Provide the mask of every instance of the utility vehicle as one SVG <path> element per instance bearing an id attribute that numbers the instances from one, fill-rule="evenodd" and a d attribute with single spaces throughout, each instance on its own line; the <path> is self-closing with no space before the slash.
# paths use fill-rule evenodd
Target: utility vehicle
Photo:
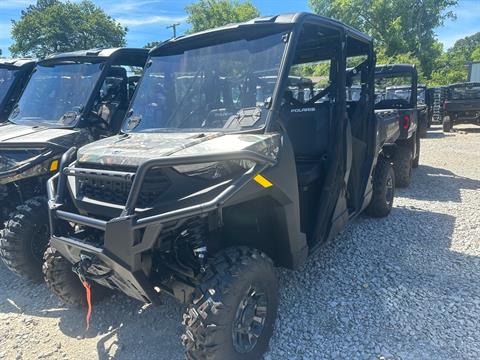
<path id="1" fill-rule="evenodd" d="M 34 281 L 42 281 L 43 254 L 49 239 L 46 180 L 57 171 L 60 156 L 72 146 L 79 146 L 98 139 L 118 133 L 138 78 L 135 68 L 141 71 L 148 55 L 148 50 L 123 48 L 119 49 L 91 50 L 54 55 L 38 62 L 24 91 L 10 114 L 7 123 L 0 125 L 0 225 L 5 226 L 0 239 L 0 255 L 9 269 Z"/>
<path id="2" fill-rule="evenodd" d="M 446 97 L 444 103 L 444 111 L 445 115 L 443 119 L 443 131 L 449 133 L 455 124 L 471 124 L 480 125 L 480 83 L 471 82 L 469 83 L 463 83 L 448 85 L 446 92 Z"/>
<path id="3" fill-rule="evenodd" d="M 390 109 L 398 112 L 398 120 L 400 127 L 400 135 L 396 141 L 396 147 L 393 158 L 394 164 L 396 183 L 397 187 L 407 187 L 411 181 L 412 168 L 419 166 L 420 150 L 420 134 L 422 126 L 426 129 L 427 118 L 422 115 L 417 104 L 417 72 L 414 65 L 404 64 L 394 64 L 392 65 L 377 65 L 375 72 L 376 93 L 375 96 L 375 109 L 380 110 Z"/>
<path id="4" fill-rule="evenodd" d="M 276 317 L 278 298 L 274 266 L 297 268 L 326 240 L 334 237 L 351 220 L 364 210 L 374 216 L 387 216 L 394 200 L 395 179 L 388 148 L 383 148 L 389 131 L 374 113 L 374 52 L 371 38 L 339 22 L 316 15 L 298 13 L 259 18 L 170 40 L 152 49 L 121 134 L 66 152 L 62 158 L 59 172 L 47 182 L 52 235 L 43 268 L 46 281 L 52 292 L 68 303 L 86 304 L 81 282 L 91 285 L 91 296 L 102 297 L 105 288 L 116 289 L 140 301 L 157 303 L 163 293 L 170 295 L 187 305 L 183 320 L 185 332 L 182 338 L 189 359 L 258 359 L 267 348 Z M 305 101 L 305 93 L 297 98 L 290 89 L 292 76 L 308 77 L 307 70 L 322 60 L 330 84 Z M 346 102 L 346 92 L 356 74 L 363 92 L 357 101 Z M 347 61 L 357 62 L 353 70 L 346 72 Z"/>
<path id="5" fill-rule="evenodd" d="M 0 59 L 0 123 L 5 122 L 23 90 L 35 65 L 35 60 L 29 59 Z"/>

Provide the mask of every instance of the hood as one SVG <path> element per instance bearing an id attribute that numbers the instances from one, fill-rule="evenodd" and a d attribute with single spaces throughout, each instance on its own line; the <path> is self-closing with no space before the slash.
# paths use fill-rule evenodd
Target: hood
<path id="1" fill-rule="evenodd" d="M 137 166 L 148 160 L 168 156 L 176 156 L 215 153 L 229 151 L 249 150 L 258 152 L 268 156 L 274 156 L 278 150 L 279 134 L 244 134 L 206 133 L 158 133 L 152 134 L 138 133 L 119 135 L 101 140 L 82 147 L 78 152 L 78 159 L 80 163 L 87 163 L 107 165 Z"/>
<path id="2" fill-rule="evenodd" d="M 60 129 L 38 126 L 32 126 L 20 125 L 9 123 L 0 125 L 0 149 L 12 146 L 13 145 L 18 148 L 24 145 L 31 148 L 31 144 L 51 143 L 68 148 L 81 142 L 87 135 L 80 129 Z"/>

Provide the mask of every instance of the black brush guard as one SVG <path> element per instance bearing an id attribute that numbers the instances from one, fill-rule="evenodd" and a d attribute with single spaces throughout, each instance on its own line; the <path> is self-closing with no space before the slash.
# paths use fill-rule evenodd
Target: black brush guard
<path id="1" fill-rule="evenodd" d="M 72 263 L 80 261 L 83 256 L 91 257 L 98 266 L 94 266 L 96 273 L 92 278 L 107 280 L 102 274 L 108 274 L 108 284 L 112 284 L 128 295 L 145 302 L 156 302 L 158 292 L 142 268 L 142 253 L 152 249 L 164 225 L 169 222 L 201 215 L 221 210 L 225 203 L 246 185 L 255 175 L 276 164 L 276 160 L 248 150 L 216 153 L 206 155 L 165 157 L 149 160 L 140 165 L 135 173 L 94 169 L 68 167 L 76 154 L 76 148 L 71 148 L 62 156 L 59 172 L 47 182 L 51 233 L 51 245 Z M 230 160 L 248 160 L 255 164 L 230 184 L 212 200 L 202 203 L 151 216 L 140 218 L 134 213 L 146 175 L 150 169 Z M 125 206 L 120 216 L 107 221 L 63 210 L 66 196 L 67 196 L 67 176 L 102 179 L 112 179 L 112 177 L 119 177 L 132 184 Z M 62 234 L 58 223 L 61 220 L 99 230 L 104 232 L 103 247 L 98 247 L 76 238 Z M 186 293 L 192 290 L 178 285 L 163 289 L 183 302 L 186 298 Z"/>

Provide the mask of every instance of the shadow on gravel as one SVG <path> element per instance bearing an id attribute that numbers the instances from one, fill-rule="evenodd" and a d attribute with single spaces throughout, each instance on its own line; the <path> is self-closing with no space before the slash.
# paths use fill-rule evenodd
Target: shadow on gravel
<path id="1" fill-rule="evenodd" d="M 50 330 L 50 334 L 57 342 L 62 339 L 54 334 L 58 331 L 67 337 L 80 339 L 78 346 L 82 348 L 81 339 L 99 338 L 96 347 L 99 359 L 180 359 L 183 353 L 180 337 L 182 330 L 181 324 L 183 307 L 171 299 L 166 297 L 163 304 L 155 306 L 143 304 L 120 293 L 115 293 L 112 297 L 94 305 L 92 315 L 90 329 L 85 333 L 85 321 L 86 309 L 65 306 L 53 295 L 49 292 L 45 284 L 34 284 L 11 273 L 4 265 L 0 263 L 0 314 L 21 314 L 22 318 L 33 319 L 34 323 L 38 321 L 34 318 L 52 318 L 59 319 L 59 325 Z"/>
<path id="2" fill-rule="evenodd" d="M 274 339 L 271 345 L 271 358 L 306 358 L 356 358 L 373 359 L 382 356 L 391 359 L 448 359 L 459 358 L 458 354 L 467 354 L 471 358 L 478 358 L 480 338 L 480 299 L 478 291 L 480 287 L 480 258 L 452 251 L 451 242 L 456 220 L 453 216 L 403 207 L 396 207 L 386 219 L 373 219 L 362 217 L 350 225 L 342 235 L 324 245 L 320 252 L 311 258 L 301 271 L 281 271 L 281 301 Z"/>
<path id="3" fill-rule="evenodd" d="M 427 139 L 441 139 L 445 137 L 445 135 L 442 130 L 438 131 L 433 131 L 429 130 L 427 133 Z"/>
<path id="4" fill-rule="evenodd" d="M 480 133 L 480 128 L 479 126 L 471 125 L 467 125 L 457 129 L 454 128 L 453 131 L 455 132 L 468 134 L 469 133 Z"/>
<path id="5" fill-rule="evenodd" d="M 397 195 L 418 200 L 437 201 L 446 202 L 450 201 L 455 202 L 461 202 L 461 190 L 480 190 L 480 181 L 475 179 L 459 176 L 448 170 L 425 165 L 421 165 L 413 172 L 412 185 L 406 189 L 397 189 Z M 421 182 L 419 178 L 423 178 Z"/>

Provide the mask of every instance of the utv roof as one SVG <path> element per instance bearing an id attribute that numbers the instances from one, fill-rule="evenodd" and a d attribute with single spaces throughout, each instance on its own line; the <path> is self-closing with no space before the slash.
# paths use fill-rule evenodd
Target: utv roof
<path id="1" fill-rule="evenodd" d="M 0 67 L 19 68 L 30 65 L 31 66 L 32 66 L 36 63 L 36 59 L 19 58 L 17 59 L 0 59 Z"/>
<path id="2" fill-rule="evenodd" d="M 309 13 L 302 12 L 300 13 L 289 13 L 270 16 L 258 17 L 246 22 L 230 24 L 224 26 L 206 30 L 192 34 L 170 39 L 151 49 L 150 54 L 155 55 L 173 46 L 183 44 L 186 46 L 198 44 L 200 39 L 203 41 L 214 38 L 220 42 L 222 41 L 222 35 L 226 38 L 234 32 L 239 39 L 243 35 L 252 34 L 270 33 L 276 30 L 280 31 L 291 29 L 297 24 L 310 23 L 338 30 L 342 30 L 350 36 L 365 42 L 372 42 L 371 37 L 355 29 L 336 20 L 322 16 Z"/>
<path id="3" fill-rule="evenodd" d="M 48 56 L 38 63 L 52 63 L 85 59 L 96 60 L 94 59 L 102 60 L 111 59 L 114 64 L 116 59 L 122 62 L 127 62 L 134 66 L 144 66 L 148 55 L 149 50 L 140 48 L 111 48 L 107 49 L 94 49 L 84 50 L 54 54 Z"/>
<path id="4" fill-rule="evenodd" d="M 480 82 L 465 82 L 461 83 L 458 83 L 450 84 L 444 87 L 448 88 L 464 86 L 469 86 L 467 85 L 476 86 L 480 86 Z"/>
<path id="5" fill-rule="evenodd" d="M 411 64 L 385 64 L 381 65 L 377 65 L 375 68 L 375 74 L 378 75 L 390 75 L 406 73 L 412 73 L 416 72 L 416 68 L 415 65 Z"/>

